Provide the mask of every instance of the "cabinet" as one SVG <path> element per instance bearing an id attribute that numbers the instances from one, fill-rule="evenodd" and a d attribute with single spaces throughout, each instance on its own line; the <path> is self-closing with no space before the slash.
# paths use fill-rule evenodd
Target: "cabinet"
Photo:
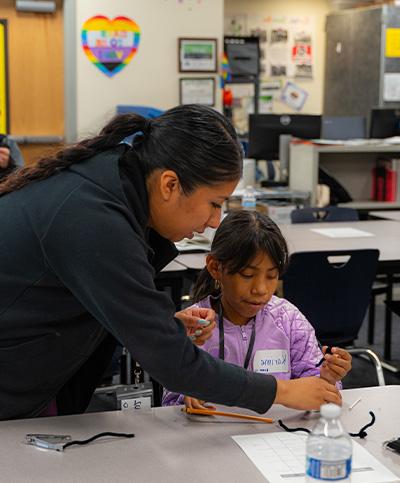
<path id="1" fill-rule="evenodd" d="M 333 146 L 325 146 L 308 143 L 295 143 L 291 142 L 290 149 L 289 186 L 291 190 L 309 191 L 312 206 L 316 203 L 318 176 L 318 169 L 320 165 L 340 182 L 348 191 L 354 201 L 353 205 L 357 208 L 357 203 L 361 202 L 364 208 L 369 205 L 372 209 L 387 205 L 400 207 L 400 203 L 384 203 L 371 201 L 372 177 L 372 170 L 375 165 L 376 159 L 383 157 L 400 158 L 400 145 L 374 144 L 366 144 L 354 146 L 337 145 Z"/>

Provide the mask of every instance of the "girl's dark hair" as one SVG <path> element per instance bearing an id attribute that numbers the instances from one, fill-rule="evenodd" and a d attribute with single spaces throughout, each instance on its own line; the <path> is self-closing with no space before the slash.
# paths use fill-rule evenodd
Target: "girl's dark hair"
<path id="1" fill-rule="evenodd" d="M 135 140 L 133 148 L 126 153 L 126 162 L 139 162 L 147 176 L 156 169 L 171 169 L 178 175 L 183 192 L 189 194 L 201 185 L 212 185 L 227 181 L 239 180 L 242 173 L 242 149 L 235 131 L 228 119 L 213 109 L 205 106 L 193 104 L 175 107 L 167 111 L 155 119 L 150 120 L 136 114 L 125 114 L 116 116 L 94 137 L 65 148 L 54 155 L 40 160 L 33 166 L 24 168 L 10 175 L 0 183 L 0 196 L 22 188 L 31 182 L 45 179 L 74 164 L 82 162 L 102 152 L 115 147 L 126 137 L 135 133 L 142 132 Z"/>
<path id="2" fill-rule="evenodd" d="M 281 277 L 288 265 L 288 250 L 286 242 L 279 228 L 267 215 L 254 211 L 231 211 L 221 223 L 215 234 L 211 247 L 211 253 L 227 272 L 232 275 L 241 271 L 252 261 L 259 251 L 266 253 L 274 263 Z M 206 267 L 201 272 L 195 284 L 192 297 L 195 303 L 209 295 L 218 296 L 221 290 L 215 287 L 215 283 Z"/>

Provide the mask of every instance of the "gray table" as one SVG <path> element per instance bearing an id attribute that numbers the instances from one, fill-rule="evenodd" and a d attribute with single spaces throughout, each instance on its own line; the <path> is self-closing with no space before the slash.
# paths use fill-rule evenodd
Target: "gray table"
<path id="1" fill-rule="evenodd" d="M 0 422 L 2 449 L 0 455 L 1 481 L 7 482 L 108 483 L 131 482 L 162 483 L 227 483 L 246 482 L 261 483 L 266 481 L 242 451 L 229 436 L 234 435 L 280 431 L 279 427 L 262 423 L 251 423 L 220 418 L 214 423 L 195 416 L 188 417 L 181 412 L 179 407 L 153 409 L 144 414 L 134 410 L 59 417 Z M 400 457 L 381 448 L 383 441 L 399 435 L 400 421 L 399 403 L 400 399 L 400 385 L 347 390 L 343 391 L 344 406 L 342 419 L 348 431 L 356 432 L 370 420 L 368 410 L 374 410 L 377 420 L 375 425 L 368 430 L 368 437 L 360 443 L 400 478 Z M 71 434 L 73 438 L 83 439 L 103 431 L 135 432 L 136 438 L 110 441 L 100 440 L 87 446 L 69 448 L 63 453 L 38 449 L 22 443 L 26 433 L 54 433 Z M 313 422 L 299 419 L 304 413 L 276 406 L 267 414 L 275 419 L 283 418 L 289 426 L 312 426 Z M 352 411 L 348 407 L 361 396 L 361 401 Z"/>
<path id="2" fill-rule="evenodd" d="M 381 210 L 379 211 L 372 211 L 368 214 L 376 218 L 395 221 L 400 221 L 400 210 Z"/>

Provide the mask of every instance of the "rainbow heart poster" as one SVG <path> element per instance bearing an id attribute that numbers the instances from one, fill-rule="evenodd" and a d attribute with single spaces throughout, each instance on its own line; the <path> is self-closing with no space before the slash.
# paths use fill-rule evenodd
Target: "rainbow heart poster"
<path id="1" fill-rule="evenodd" d="M 137 52 L 140 40 L 140 29 L 137 23 L 130 18 L 121 16 L 117 17 L 112 20 L 103 15 L 97 15 L 89 19 L 83 24 L 81 37 L 83 49 L 89 60 L 107 76 L 112 77 L 126 66 Z"/>

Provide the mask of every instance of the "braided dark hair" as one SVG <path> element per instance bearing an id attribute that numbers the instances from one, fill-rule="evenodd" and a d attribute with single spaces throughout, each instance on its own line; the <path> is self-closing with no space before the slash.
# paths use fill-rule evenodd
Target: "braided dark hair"
<path id="1" fill-rule="evenodd" d="M 266 253 L 272 260 L 276 266 L 281 277 L 287 268 L 289 256 L 286 242 L 278 226 L 267 215 L 254 211 L 239 210 L 231 212 L 222 221 L 215 234 L 210 252 L 229 274 L 234 274 L 239 272 L 247 266 L 259 251 Z M 221 290 L 216 287 L 213 279 L 205 267 L 199 275 L 193 289 L 192 300 L 198 302 L 209 295 L 218 296 Z"/>
<path id="2" fill-rule="evenodd" d="M 200 185 L 210 185 L 228 181 L 239 180 L 242 172 L 242 150 L 235 131 L 229 121 L 214 109 L 198 105 L 185 105 L 172 108 L 153 120 L 149 120 L 137 114 L 125 114 L 114 117 L 101 131 L 98 135 L 63 149 L 52 156 L 41 159 L 33 166 L 23 168 L 10 175 L 0 183 L 0 196 L 22 188 L 29 183 L 45 179 L 74 164 L 82 162 L 101 152 L 114 148 L 126 137 L 136 132 L 143 132 L 139 142 L 135 142 L 133 149 L 127 152 L 126 160 L 133 163 L 139 161 L 147 176 L 156 169 L 170 169 L 176 171 L 183 190 L 187 195 Z"/>

